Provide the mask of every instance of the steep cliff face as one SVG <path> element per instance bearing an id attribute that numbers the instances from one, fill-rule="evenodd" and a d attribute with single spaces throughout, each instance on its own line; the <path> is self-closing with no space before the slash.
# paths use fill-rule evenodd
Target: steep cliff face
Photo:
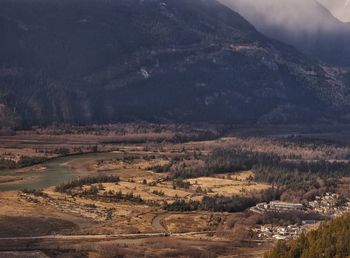
<path id="1" fill-rule="evenodd" d="M 266 38 L 238 14 L 213 0 L 107 0 L 2 0 L 0 4 L 0 33 L 2 37 L 0 44 L 0 102 L 19 116 L 24 124 L 45 124 L 54 122 L 77 123 L 106 123 L 135 120 L 189 122 L 203 121 L 237 123 L 292 123 L 322 121 L 330 119 L 343 119 L 348 114 L 348 89 L 345 83 L 338 81 L 340 71 L 326 70 L 308 59 L 291 47 Z"/>

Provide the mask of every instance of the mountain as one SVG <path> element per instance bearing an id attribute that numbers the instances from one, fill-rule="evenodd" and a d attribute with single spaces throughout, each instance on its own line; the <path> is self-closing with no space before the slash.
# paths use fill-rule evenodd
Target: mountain
<path id="1" fill-rule="evenodd" d="M 239 13 L 255 26 L 261 32 L 268 36 L 292 45 L 312 57 L 333 65 L 350 66 L 350 30 L 350 24 L 342 22 L 333 16 L 331 12 L 321 4 L 315 0 L 220 0 L 220 1 Z M 332 1 L 330 5 L 330 0 L 319 0 L 323 3 L 331 7 L 336 8 L 336 2 L 341 0 Z M 343 1 L 343 5 L 347 4 Z"/>
<path id="2" fill-rule="evenodd" d="M 322 67 L 288 45 L 266 38 L 237 13 L 213 0 L 3 0 L 0 3 L 0 102 L 1 106 L 0 125 L 18 122 L 22 126 L 56 123 L 87 124 L 142 120 L 151 121 L 237 123 L 298 123 L 345 120 L 350 117 L 348 84 L 342 70 Z"/>
<path id="3" fill-rule="evenodd" d="M 318 0 L 319 2 L 332 12 L 332 14 L 340 20 L 344 22 L 350 22 L 350 1 L 348 0 Z"/>

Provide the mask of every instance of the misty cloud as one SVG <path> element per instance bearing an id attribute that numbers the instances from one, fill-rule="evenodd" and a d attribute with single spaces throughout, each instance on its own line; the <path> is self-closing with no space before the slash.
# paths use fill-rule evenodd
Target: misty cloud
<path id="1" fill-rule="evenodd" d="M 256 29 L 268 36 L 294 46 L 300 50 L 324 61 L 335 64 L 350 65 L 350 50 L 348 46 L 350 45 L 350 23 L 345 23 L 341 21 L 332 14 L 338 10 L 347 11 L 345 7 L 350 8 L 350 1 L 344 0 L 315 0 L 218 0 L 240 14 L 256 27 Z"/>
<path id="2" fill-rule="evenodd" d="M 319 3 L 313 0 L 219 0 L 241 14 L 248 20 L 255 25 L 256 28 L 266 33 L 267 29 L 271 31 L 282 28 L 290 33 L 298 34 L 307 33 L 316 33 L 320 31 L 331 31 L 338 28 L 340 26 L 340 22 L 330 14 L 329 10 L 327 9 Z"/>
<path id="3" fill-rule="evenodd" d="M 331 11 L 333 15 L 339 19 L 344 22 L 350 22 L 350 0 L 317 0 Z"/>

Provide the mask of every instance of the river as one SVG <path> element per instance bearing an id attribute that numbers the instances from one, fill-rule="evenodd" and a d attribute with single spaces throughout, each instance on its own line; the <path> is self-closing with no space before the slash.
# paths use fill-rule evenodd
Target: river
<path id="1" fill-rule="evenodd" d="M 51 160 L 41 164 L 46 169 L 42 171 L 36 171 L 20 172 L 19 169 L 9 170 L 0 170 L 0 180 L 2 176 L 11 176 L 15 177 L 22 178 L 22 180 L 6 183 L 0 183 L 0 191 L 22 190 L 25 189 L 40 189 L 52 186 L 55 186 L 68 181 L 74 179 L 78 177 L 71 168 L 66 164 L 74 160 L 75 161 L 90 159 L 97 160 L 108 159 L 120 157 L 120 153 L 92 153 L 88 154 L 84 154 L 64 157 Z M 81 176 L 81 172 L 79 175 Z"/>

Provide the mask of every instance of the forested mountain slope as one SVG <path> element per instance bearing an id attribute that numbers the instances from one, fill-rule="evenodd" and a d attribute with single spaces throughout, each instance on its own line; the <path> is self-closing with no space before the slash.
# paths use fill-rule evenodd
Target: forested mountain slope
<path id="1" fill-rule="evenodd" d="M 214 0 L 12 0 L 1 0 L 0 5 L 0 126 L 46 124 L 57 122 L 84 124 L 139 120 L 171 122 L 270 123 L 300 123 L 326 121 L 347 121 L 350 111 L 349 107 L 348 82 L 340 80 L 343 76 L 340 70 L 322 67 L 293 48 L 265 37 L 238 14 Z"/>

